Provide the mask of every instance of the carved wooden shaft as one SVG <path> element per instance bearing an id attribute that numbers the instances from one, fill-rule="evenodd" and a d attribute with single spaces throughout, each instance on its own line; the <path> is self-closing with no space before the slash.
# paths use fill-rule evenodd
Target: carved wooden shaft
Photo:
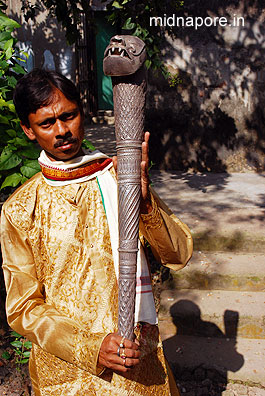
<path id="1" fill-rule="evenodd" d="M 117 35 L 111 38 L 110 43 L 104 52 L 103 70 L 106 75 L 112 76 L 115 120 L 115 127 L 117 147 L 118 167 L 117 172 L 118 176 L 119 214 L 119 315 L 118 324 L 119 334 L 133 340 L 136 283 L 136 270 L 138 246 L 140 200 L 141 193 L 140 178 L 141 170 L 140 166 L 141 160 L 141 145 L 143 138 L 145 100 L 146 84 L 144 68 L 143 64 L 146 58 L 145 43 L 137 37 L 126 35 Z"/>
<path id="2" fill-rule="evenodd" d="M 141 147 L 143 139 L 144 123 L 144 112 L 146 87 L 145 74 L 143 67 L 132 76 L 126 77 L 112 77 L 115 119 L 115 129 L 117 149 L 117 163 L 119 215 L 119 315 L 118 326 L 119 334 L 131 340 L 134 340 L 134 321 L 135 301 L 136 279 L 136 270 L 138 246 L 139 228 L 140 199 L 141 195 Z"/>

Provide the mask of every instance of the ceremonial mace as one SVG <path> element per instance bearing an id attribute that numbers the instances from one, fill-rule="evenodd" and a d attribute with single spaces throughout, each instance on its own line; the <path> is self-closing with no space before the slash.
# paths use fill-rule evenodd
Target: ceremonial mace
<path id="1" fill-rule="evenodd" d="M 144 64 L 146 57 L 145 43 L 137 37 L 126 35 L 117 35 L 112 37 L 104 55 L 103 66 L 104 74 L 112 77 L 117 155 L 118 203 L 119 233 L 119 307 L 118 330 L 119 334 L 131 340 L 134 340 L 134 320 L 136 285 L 136 273 L 139 231 L 139 224 L 141 189 L 141 149 L 144 131 L 144 115 L 146 88 L 146 82 Z"/>

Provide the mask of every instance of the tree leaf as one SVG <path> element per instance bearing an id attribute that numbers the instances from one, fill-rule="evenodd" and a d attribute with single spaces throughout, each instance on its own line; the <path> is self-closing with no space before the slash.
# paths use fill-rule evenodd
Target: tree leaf
<path id="1" fill-rule="evenodd" d="M 2 358 L 7 360 L 11 358 L 11 356 L 8 351 L 4 351 L 1 356 Z"/>
<path id="2" fill-rule="evenodd" d="M 32 342 L 28 341 L 25 341 L 24 343 L 24 347 L 28 349 L 32 348 Z"/>
<path id="3" fill-rule="evenodd" d="M 13 331 L 9 334 L 11 334 L 11 336 L 19 338 L 23 337 L 18 333 L 14 331 Z"/>
<path id="4" fill-rule="evenodd" d="M 145 39 L 149 33 L 147 29 L 143 29 L 142 27 L 141 31 L 141 35 L 143 40 L 145 40 Z"/>
<path id="5" fill-rule="evenodd" d="M 2 189 L 6 187 L 16 187 L 20 182 L 22 178 L 22 175 L 19 173 L 14 173 L 11 175 L 7 176 L 1 186 L 1 190 Z"/>
<path id="6" fill-rule="evenodd" d="M 148 70 L 150 67 L 152 62 L 150 62 L 152 61 L 148 59 L 145 61 L 145 65 Z"/>
<path id="7" fill-rule="evenodd" d="M 0 63 L 0 69 L 6 70 L 5 69 L 9 66 L 8 62 L 4 61 L 6 60 L 1 60 Z"/>
<path id="8" fill-rule="evenodd" d="M 29 358 L 30 356 L 30 351 L 25 351 L 24 350 L 23 355 L 25 358 Z M 25 344 L 24 343 L 24 345 L 25 345 Z"/>
<path id="9" fill-rule="evenodd" d="M 22 346 L 23 345 L 21 341 L 19 341 L 17 340 L 12 342 L 9 344 L 16 348 L 21 348 Z"/>
<path id="10" fill-rule="evenodd" d="M 147 53 L 149 57 L 153 57 L 152 56 L 155 52 L 153 48 L 147 48 Z"/>
<path id="11" fill-rule="evenodd" d="M 135 28 L 136 24 L 131 22 L 131 19 L 133 18 L 129 17 L 125 22 L 122 28 L 123 29 L 127 30 L 131 30 L 131 29 Z"/>
<path id="12" fill-rule="evenodd" d="M 28 363 L 29 359 L 30 358 L 25 358 L 27 359 L 22 359 L 20 362 L 20 364 L 24 364 Z"/>
<path id="13" fill-rule="evenodd" d="M 17 64 L 13 67 L 12 68 L 12 69 L 15 73 L 20 74 L 26 74 L 25 69 L 24 71 L 23 67 L 18 64 Z"/>
<path id="14" fill-rule="evenodd" d="M 114 1 L 112 4 L 113 7 L 120 9 L 124 8 L 123 7 L 118 1 Z"/>
<path id="15" fill-rule="evenodd" d="M 14 29 L 15 28 L 19 28 L 20 26 L 17 22 L 9 18 L 4 14 L 1 11 L 0 18 L 0 24 L 1 26 Z"/>
<path id="16" fill-rule="evenodd" d="M 11 32 L 7 31 L 3 31 L 5 32 L 1 32 L 0 35 L 0 41 L 2 42 L 6 42 L 8 40 L 12 39 Z"/>
<path id="17" fill-rule="evenodd" d="M 28 141 L 25 136 L 25 138 L 16 137 L 13 139 L 8 141 L 8 143 L 13 144 L 17 147 L 27 147 L 29 145 L 29 141 Z"/>
<path id="18" fill-rule="evenodd" d="M 27 160 L 26 162 L 25 160 L 25 165 L 20 168 L 21 172 L 25 177 L 30 178 L 35 175 L 35 174 L 41 170 L 40 166 L 38 162 L 39 161 L 34 160 L 30 161 L 31 160 Z"/>
<path id="19" fill-rule="evenodd" d="M 12 88 L 16 88 L 15 87 L 17 83 L 17 81 L 15 77 L 13 76 L 7 76 L 6 78 L 9 86 Z M 11 55 L 10 58 L 12 55 L 11 53 Z"/>
<path id="20" fill-rule="evenodd" d="M 30 179 L 28 178 L 24 176 L 23 176 L 20 183 L 21 183 L 21 186 L 23 184 L 28 180 Z"/>
<path id="21" fill-rule="evenodd" d="M 11 103 L 9 104 L 8 105 L 9 110 L 13 113 L 16 113 L 15 107 L 13 103 Z"/>
<path id="22" fill-rule="evenodd" d="M 0 170 L 6 170 L 11 169 L 15 167 L 21 163 L 21 158 L 15 153 L 7 146 L 3 149 L 1 156 L 0 157 Z"/>
<path id="23" fill-rule="evenodd" d="M 6 116 L 2 116 L 0 113 L 0 124 L 9 124 L 9 121 L 7 117 Z"/>
<path id="24" fill-rule="evenodd" d="M 10 129 L 6 130 L 6 133 L 11 137 L 15 137 L 16 135 L 16 131 L 13 129 Z"/>
<path id="25" fill-rule="evenodd" d="M 96 150 L 95 149 L 95 148 L 91 142 L 86 139 L 83 139 L 82 143 L 82 147 L 86 149 L 88 149 L 92 151 Z"/>
<path id="26" fill-rule="evenodd" d="M 23 150 L 19 150 L 17 155 L 25 157 L 29 159 L 38 159 L 40 154 L 40 150 L 35 147 L 30 147 Z"/>
<path id="27" fill-rule="evenodd" d="M 4 50 L 7 50 L 13 47 L 13 38 L 10 39 L 6 41 L 4 46 Z"/>
<path id="28" fill-rule="evenodd" d="M 8 149 L 11 151 L 16 152 L 17 151 L 17 147 L 13 146 L 15 145 L 9 144 L 8 145 Z M 6 137 L 8 140 L 8 137 L 6 136 L 3 137 L 3 142 L 6 143 L 7 143 Z"/>
<path id="29" fill-rule="evenodd" d="M 8 48 L 5 53 L 5 57 L 7 61 L 8 60 L 13 56 L 13 49 L 12 48 Z"/>
<path id="30" fill-rule="evenodd" d="M 3 99 L 1 97 L 0 102 L 0 106 L 2 107 L 7 106 L 7 102 Z"/>

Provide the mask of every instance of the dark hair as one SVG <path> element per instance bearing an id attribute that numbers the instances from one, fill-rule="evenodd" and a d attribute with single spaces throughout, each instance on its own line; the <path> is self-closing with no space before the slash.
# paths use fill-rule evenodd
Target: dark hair
<path id="1" fill-rule="evenodd" d="M 29 127 L 28 117 L 30 113 L 35 113 L 40 108 L 49 105 L 53 98 L 53 93 L 56 88 L 59 89 L 68 100 L 76 102 L 83 116 L 83 110 L 79 94 L 76 87 L 69 79 L 57 72 L 53 71 L 48 71 L 36 68 L 32 71 L 21 78 L 18 82 L 15 89 L 13 98 L 15 107 L 18 115 L 22 123 L 23 124 Z"/>

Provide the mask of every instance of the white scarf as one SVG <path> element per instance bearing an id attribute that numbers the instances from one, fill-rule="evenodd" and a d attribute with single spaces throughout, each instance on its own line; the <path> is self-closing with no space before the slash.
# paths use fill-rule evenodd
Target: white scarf
<path id="1" fill-rule="evenodd" d="M 62 170 L 68 170 L 77 168 L 90 162 L 99 159 L 106 159 L 109 158 L 98 150 L 94 151 L 82 156 L 77 157 L 71 160 L 65 161 L 53 161 L 49 159 L 44 150 L 42 150 L 39 157 L 38 162 L 42 165 L 49 167 L 47 168 Z M 62 181 L 47 179 L 43 174 L 44 180 L 45 178 L 46 183 L 52 186 L 63 186 L 76 183 L 81 183 L 89 180 L 98 176 L 102 171 L 91 174 L 77 179 L 67 180 Z M 112 164 L 109 164 L 103 171 L 104 173 L 108 169 L 112 167 Z"/>
<path id="2" fill-rule="evenodd" d="M 115 271 L 117 279 L 119 275 L 119 259 L 118 248 L 119 244 L 118 223 L 118 201 L 117 194 L 113 194 L 113 191 L 117 190 L 116 180 L 112 177 L 111 173 L 106 171 L 113 165 L 109 164 L 102 170 L 93 174 L 78 179 L 61 181 L 57 181 L 48 179 L 43 176 L 47 184 L 54 186 L 60 186 L 75 183 L 80 183 L 96 177 L 100 191 L 107 218 L 112 249 Z M 136 292 L 135 309 L 135 324 L 138 322 L 144 322 L 157 325 L 158 321 L 154 301 L 148 265 L 146 259 L 143 247 L 139 241 L 138 245 L 139 249 L 137 256 Z M 61 161 L 51 161 L 42 150 L 39 160 L 40 164 L 61 170 L 67 170 L 76 168 L 96 159 L 105 158 L 109 157 L 97 150 L 93 152 L 65 162 Z"/>

